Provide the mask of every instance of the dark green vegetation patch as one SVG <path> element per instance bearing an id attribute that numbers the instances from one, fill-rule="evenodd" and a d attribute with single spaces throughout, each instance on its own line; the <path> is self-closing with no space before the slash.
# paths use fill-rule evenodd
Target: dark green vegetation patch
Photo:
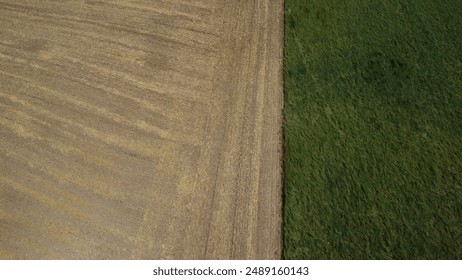
<path id="1" fill-rule="evenodd" d="M 285 87 L 285 163 L 284 256 L 289 259 L 459 259 L 462 255 L 462 24 L 462 6 L 460 0 L 445 0 L 336 1 L 285 0 L 285 56 L 284 65 Z"/>

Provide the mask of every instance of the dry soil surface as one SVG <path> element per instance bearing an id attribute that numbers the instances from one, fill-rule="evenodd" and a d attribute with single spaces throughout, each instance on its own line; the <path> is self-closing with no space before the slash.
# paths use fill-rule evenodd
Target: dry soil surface
<path id="1" fill-rule="evenodd" d="M 7 259 L 276 259 L 281 257 L 281 143 L 283 0 L 176 0 L 62 1 L 40 0 L 0 0 L 0 258 Z"/>

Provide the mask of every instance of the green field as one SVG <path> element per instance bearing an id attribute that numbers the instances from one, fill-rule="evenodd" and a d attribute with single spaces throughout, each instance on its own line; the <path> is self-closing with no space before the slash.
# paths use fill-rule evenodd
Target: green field
<path id="1" fill-rule="evenodd" d="M 289 259 L 460 259 L 462 255 L 462 29 L 462 2 L 458 0 L 348 0 L 285 0 L 285 42 L 284 75 L 285 104 L 284 147 L 284 258 Z"/>

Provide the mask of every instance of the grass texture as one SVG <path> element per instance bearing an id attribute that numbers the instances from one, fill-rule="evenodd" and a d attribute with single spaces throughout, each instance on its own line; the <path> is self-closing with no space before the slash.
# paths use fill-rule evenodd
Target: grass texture
<path id="1" fill-rule="evenodd" d="M 460 259 L 462 255 L 462 8 L 460 0 L 285 0 L 285 52 L 284 61 L 285 93 L 284 134 L 285 140 L 284 171 L 284 258 L 289 259 Z"/>

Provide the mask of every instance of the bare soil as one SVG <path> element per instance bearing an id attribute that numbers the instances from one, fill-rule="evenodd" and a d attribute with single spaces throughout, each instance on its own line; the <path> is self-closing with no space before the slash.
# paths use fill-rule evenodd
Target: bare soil
<path id="1" fill-rule="evenodd" d="M 98 1 L 0 0 L 0 259 L 276 259 L 281 257 L 281 143 L 283 0 L 220 1 L 142 0 Z"/>

